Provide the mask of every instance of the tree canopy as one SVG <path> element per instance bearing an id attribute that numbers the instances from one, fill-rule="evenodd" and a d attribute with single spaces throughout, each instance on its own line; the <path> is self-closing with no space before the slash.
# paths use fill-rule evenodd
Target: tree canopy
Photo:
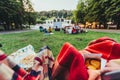
<path id="1" fill-rule="evenodd" d="M 72 19 L 72 16 L 73 14 L 71 10 L 58 10 L 60 11 L 56 10 L 52 10 L 50 11 L 41 11 L 36 13 L 38 13 L 37 17 L 38 15 L 38 22 L 43 23 L 44 23 L 46 19 L 53 18 L 54 17 L 58 17 L 62 18 L 63 16 L 63 18 Z"/>
<path id="2" fill-rule="evenodd" d="M 91 22 L 100 22 L 100 23 L 105 25 L 108 21 L 112 21 L 115 25 L 116 23 L 119 29 L 120 25 L 120 7 L 119 3 L 120 5 L 120 0 L 85 0 L 83 1 L 79 0 L 78 3 L 76 10 L 74 12 L 75 14 L 73 15 L 77 18 L 75 19 L 80 23 L 85 23 L 86 21 Z M 83 16 L 85 17 L 80 17 Z M 82 22 L 83 21 L 85 22 Z"/>
<path id="3" fill-rule="evenodd" d="M 34 11 L 31 4 L 29 0 L 0 0 L 0 25 L 3 25 L 5 30 L 18 29 L 22 29 L 22 27 L 23 29 L 22 24 L 30 23 L 29 24 L 33 22 L 34 21 L 30 21 L 30 19 L 28 21 L 28 18 L 32 18 L 33 19 L 36 17 L 32 17 L 34 13 L 33 11 Z M 29 17 L 28 15 L 29 13 Z"/>

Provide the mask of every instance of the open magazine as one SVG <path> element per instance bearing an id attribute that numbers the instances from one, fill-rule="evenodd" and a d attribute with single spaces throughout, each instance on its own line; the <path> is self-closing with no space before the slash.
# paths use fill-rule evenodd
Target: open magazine
<path id="1" fill-rule="evenodd" d="M 36 54 L 34 51 L 34 49 L 32 45 L 28 45 L 28 46 L 22 48 L 18 50 L 10 55 L 19 66 L 27 70 L 28 69 L 32 67 L 33 65 L 33 61 Z"/>

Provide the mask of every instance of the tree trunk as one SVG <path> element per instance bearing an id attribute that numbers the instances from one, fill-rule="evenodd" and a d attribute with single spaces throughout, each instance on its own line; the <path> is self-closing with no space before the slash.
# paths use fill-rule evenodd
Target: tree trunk
<path id="1" fill-rule="evenodd" d="M 8 21 L 6 21 L 6 30 L 10 30 L 10 22 Z"/>

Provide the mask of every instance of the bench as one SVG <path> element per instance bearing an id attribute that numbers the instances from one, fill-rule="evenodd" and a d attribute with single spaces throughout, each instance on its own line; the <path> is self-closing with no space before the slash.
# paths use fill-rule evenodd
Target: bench
<path id="1" fill-rule="evenodd" d="M 113 24 L 109 25 L 108 25 L 107 29 L 108 27 L 108 29 L 113 28 L 117 29 L 117 25 L 111 25 Z"/>

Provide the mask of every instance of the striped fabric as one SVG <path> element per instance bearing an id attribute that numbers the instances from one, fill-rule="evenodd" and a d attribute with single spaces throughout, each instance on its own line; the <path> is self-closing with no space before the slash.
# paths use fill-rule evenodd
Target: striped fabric
<path id="1" fill-rule="evenodd" d="M 0 61 L 2 61 L 2 63 L 0 63 L 0 76 L 2 76 L 0 79 L 5 80 L 52 80 L 52 75 L 51 77 L 52 73 L 52 69 L 54 62 L 54 58 L 52 52 L 48 46 L 44 46 L 46 47 L 41 48 L 39 52 L 36 56 L 37 58 L 41 60 L 41 58 L 43 58 L 45 59 L 42 59 L 42 63 L 41 65 L 37 59 L 37 63 L 34 64 L 31 70 L 28 71 L 30 72 L 27 71 L 23 68 L 16 64 L 12 68 L 8 65 L 10 64 L 14 64 L 14 60 L 14 58 L 12 58 L 13 60 L 9 61 L 6 60 L 10 60 L 1 50 L 0 53 Z M 39 67 L 40 66 L 44 69 L 39 69 Z M 36 58 L 33 60 L 36 61 Z M 3 62 L 7 62 L 7 64 L 5 63 Z"/>
<path id="2" fill-rule="evenodd" d="M 37 60 L 39 59 L 38 58 L 42 59 L 38 61 L 41 61 L 40 62 L 40 64 L 42 60 L 43 69 L 43 80 L 52 80 L 52 75 L 51 77 L 52 73 L 52 68 L 54 64 L 54 59 L 51 49 L 47 46 L 45 46 L 41 48 L 39 52 L 38 54 L 37 52 L 37 58 L 36 56 Z M 44 58 L 44 59 L 43 60 L 43 58 Z"/>

